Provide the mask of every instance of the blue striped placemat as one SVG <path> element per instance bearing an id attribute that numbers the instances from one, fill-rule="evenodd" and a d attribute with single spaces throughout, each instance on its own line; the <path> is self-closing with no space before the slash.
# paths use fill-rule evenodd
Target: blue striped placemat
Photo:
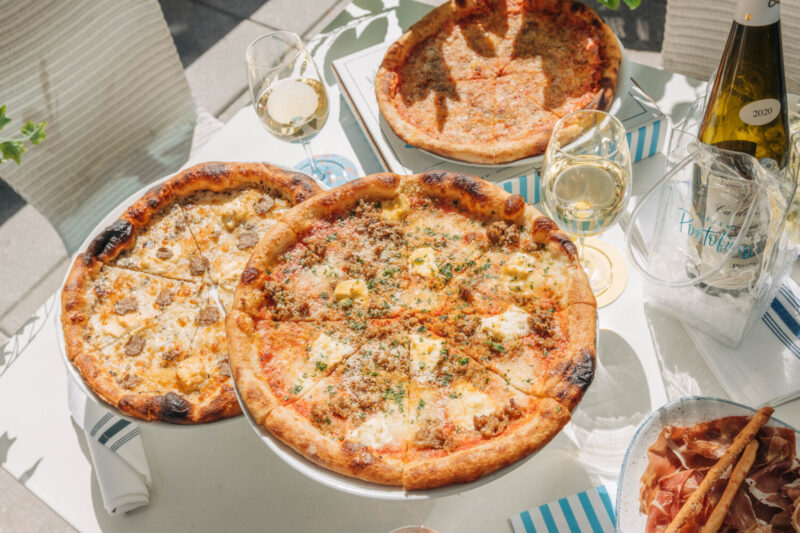
<path id="1" fill-rule="evenodd" d="M 616 490 L 615 484 L 604 485 L 524 511 L 509 518 L 515 533 L 611 533 L 615 531 L 614 514 L 614 505 Z"/>

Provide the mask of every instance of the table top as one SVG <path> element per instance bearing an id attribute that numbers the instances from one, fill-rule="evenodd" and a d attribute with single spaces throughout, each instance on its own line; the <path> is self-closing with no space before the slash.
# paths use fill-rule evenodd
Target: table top
<path id="1" fill-rule="evenodd" d="M 627 289 L 619 300 L 599 311 L 598 366 L 595 380 L 570 423 L 546 448 L 506 475 L 481 487 L 443 498 L 409 502 L 376 501 L 334 491 L 297 473 L 267 449 L 243 418 L 198 427 L 170 428 L 141 424 L 141 432 L 153 477 L 150 505 L 124 516 L 107 515 L 91 467 L 83 431 L 71 421 L 66 401 L 66 373 L 56 346 L 57 327 L 53 320 L 54 296 L 35 314 L 0 358 L 0 465 L 80 531 L 262 530 L 287 531 L 388 531 L 403 525 L 424 524 L 443 532 L 510 531 L 509 517 L 523 510 L 617 479 L 626 447 L 639 423 L 652 411 L 673 397 L 696 394 L 727 397 L 679 323 L 643 302 L 641 277 L 631 268 Z M 389 13 L 371 12 L 366 6 L 381 4 L 378 0 L 349 5 L 329 30 L 309 45 L 319 65 L 354 51 L 400 35 L 402 29 L 430 8 L 419 4 L 384 1 Z M 263 160 L 292 167 L 304 158 L 302 147 L 279 142 L 264 131 L 251 107 L 241 110 L 189 163 L 212 160 L 244 161 Z M 360 174 L 382 171 L 358 125 L 327 71 L 331 117 L 322 134 L 311 143 L 315 153 L 337 153 L 352 160 Z M 634 64 L 631 73 L 667 116 L 678 116 L 703 92 L 703 84 L 683 77 Z M 666 159 L 659 154 L 634 165 L 633 204 L 663 172 Z M 800 400 L 776 408 L 776 417 L 800 427 Z M 603 235 L 603 239 L 623 251 L 623 235 L 618 225 Z"/>

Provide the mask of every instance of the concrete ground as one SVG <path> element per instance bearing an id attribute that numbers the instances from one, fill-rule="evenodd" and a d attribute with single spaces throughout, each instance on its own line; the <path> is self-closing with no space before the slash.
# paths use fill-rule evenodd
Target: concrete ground
<path id="1" fill-rule="evenodd" d="M 328 24 L 350 0 L 159 0 L 194 95 L 199 104 L 224 123 L 250 101 L 242 63 L 230 58 L 242 58 L 248 44 L 262 34 L 279 29 L 294 31 L 308 40 Z M 25 321 L 61 284 L 69 263 L 63 244 L 46 219 L 5 184 L 0 166 L 0 256 L 0 278 L 4 282 L 0 294 L 0 347 Z M 660 53 L 664 30 L 666 0 L 645 0 L 639 9 L 632 11 L 623 6 L 617 11 L 608 10 L 589 0 L 619 36 L 632 60 L 657 67 L 661 65 Z M 0 533 L 35 531 L 61 532 L 74 530 L 4 471 L 0 470 Z"/>

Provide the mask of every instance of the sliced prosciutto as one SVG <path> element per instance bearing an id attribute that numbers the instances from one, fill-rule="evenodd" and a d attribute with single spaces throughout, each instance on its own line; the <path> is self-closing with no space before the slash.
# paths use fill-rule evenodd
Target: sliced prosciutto
<path id="1" fill-rule="evenodd" d="M 748 421 L 746 416 L 722 418 L 688 427 L 666 426 L 648 452 L 649 463 L 641 481 L 640 497 L 641 511 L 647 515 L 646 533 L 660 533 L 664 531 L 685 502 L 702 481 L 709 469 L 719 460 Z M 738 491 L 719 531 L 727 533 L 742 531 L 752 533 L 800 532 L 800 462 L 796 454 L 795 432 L 786 428 L 762 427 L 757 436 L 759 447 L 754 464 Z M 700 532 L 724 491 L 731 469 L 717 481 L 704 500 L 701 509 L 690 518 L 681 529 L 682 533 Z"/>

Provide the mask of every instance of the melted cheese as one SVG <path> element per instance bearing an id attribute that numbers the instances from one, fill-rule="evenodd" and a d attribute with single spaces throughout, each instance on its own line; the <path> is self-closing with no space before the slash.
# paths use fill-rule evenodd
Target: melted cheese
<path id="1" fill-rule="evenodd" d="M 315 340 L 311 347 L 310 354 L 310 362 L 316 365 L 317 362 L 324 363 L 329 366 L 335 364 L 354 351 L 354 346 L 339 342 L 333 339 L 324 333 Z"/>
<path id="2" fill-rule="evenodd" d="M 515 306 L 513 306 L 502 314 L 481 319 L 481 329 L 494 340 L 500 342 L 517 338 L 527 335 L 530 331 L 530 327 L 528 321 L 529 315 Z"/>
<path id="3" fill-rule="evenodd" d="M 409 257 L 409 269 L 412 274 L 416 274 L 425 277 L 430 277 L 435 276 L 438 270 L 434 258 L 434 250 L 429 247 L 424 247 L 413 251 Z"/>
<path id="4" fill-rule="evenodd" d="M 509 276 L 517 278 L 527 278 L 529 274 L 533 271 L 534 265 L 534 258 L 530 255 L 520 252 L 515 252 L 503 267 L 503 273 Z"/>
<path id="5" fill-rule="evenodd" d="M 378 449 L 390 444 L 403 442 L 404 438 L 404 431 L 403 416 L 386 415 L 385 413 L 378 413 L 365 421 L 363 424 L 350 433 L 349 437 L 353 440 L 361 444 Z"/>
<path id="6" fill-rule="evenodd" d="M 410 210 L 410 204 L 408 199 L 404 194 L 400 194 L 394 199 L 382 202 L 381 203 L 381 216 L 389 220 L 396 221 L 402 220 Z"/>
<path id="7" fill-rule="evenodd" d="M 352 279 L 338 283 L 334 292 L 334 296 L 336 300 L 342 300 L 347 298 L 351 299 L 355 302 L 360 303 L 367 299 L 368 291 L 365 281 L 361 279 Z"/>
<path id="8" fill-rule="evenodd" d="M 460 397 L 455 401 L 449 403 L 449 416 L 452 422 L 458 427 L 474 430 L 474 416 L 488 415 L 494 412 L 495 408 L 490 396 L 474 389 L 471 385 L 465 384 L 455 387 L 454 393 Z"/>
<path id="9" fill-rule="evenodd" d="M 202 384 L 206 377 L 206 371 L 202 362 L 198 361 L 183 361 L 177 371 L 178 382 L 182 391 L 186 393 L 194 391 Z"/>
<path id="10" fill-rule="evenodd" d="M 426 377 L 433 376 L 433 371 L 441 357 L 444 346 L 444 340 L 440 339 L 434 339 L 417 335 L 411 335 L 410 353 L 412 362 L 412 373 Z"/>
<path id="11" fill-rule="evenodd" d="M 221 211 L 220 216 L 223 227 L 230 232 L 234 230 L 239 224 L 247 219 L 249 215 L 249 212 L 241 197 L 240 197 L 226 203 Z"/>

